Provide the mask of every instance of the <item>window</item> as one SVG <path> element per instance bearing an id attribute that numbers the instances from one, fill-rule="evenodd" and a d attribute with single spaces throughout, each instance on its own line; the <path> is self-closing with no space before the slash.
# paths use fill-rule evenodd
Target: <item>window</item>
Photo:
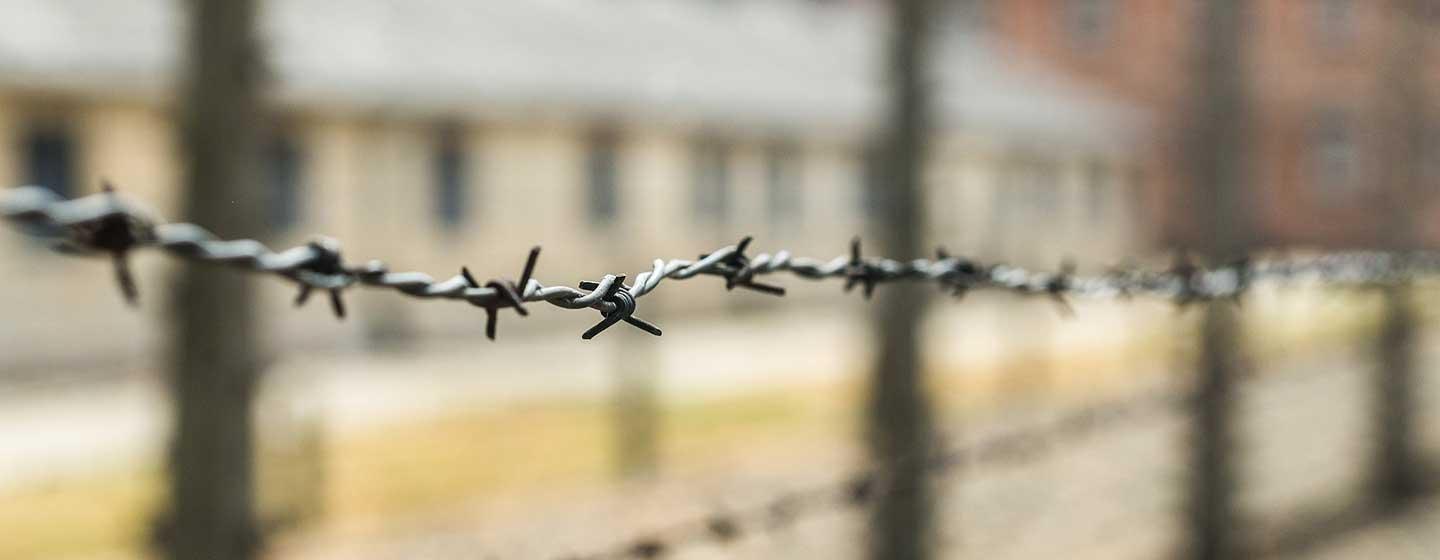
<path id="1" fill-rule="evenodd" d="M 1422 176 L 1424 185 L 1428 185 L 1431 191 L 1440 191 L 1440 122 L 1432 122 L 1428 127 L 1422 149 L 1424 156 Z"/>
<path id="2" fill-rule="evenodd" d="M 1345 48 L 1353 41 L 1355 33 L 1355 8 L 1353 0 L 1312 0 L 1312 14 L 1315 40 L 1319 47 L 1329 50 L 1336 50 Z"/>
<path id="3" fill-rule="evenodd" d="M 1111 203 L 1109 184 L 1108 186 L 1109 175 L 1106 165 L 1099 161 L 1092 161 L 1086 165 L 1085 173 L 1086 193 L 1086 205 L 1087 219 L 1092 226 L 1102 224 L 1106 220 L 1109 207 Z"/>
<path id="4" fill-rule="evenodd" d="M 448 229 L 455 229 L 465 222 L 467 215 L 467 192 L 466 188 L 467 160 L 461 127 L 454 125 L 443 125 L 438 132 L 433 162 L 434 169 L 435 207 L 436 216 L 441 226 Z"/>
<path id="5" fill-rule="evenodd" d="M 1112 40 L 1114 21 L 1116 15 L 1115 0 L 1065 0 L 1062 12 L 1064 30 L 1073 46 L 1088 49 L 1104 48 Z"/>
<path id="6" fill-rule="evenodd" d="M 1014 186 L 1020 194 L 1023 206 L 1020 211 L 1028 216 L 1030 225 L 1041 224 L 1056 218 L 1060 208 L 1059 191 L 1060 187 L 1058 166 L 1052 161 L 1044 159 L 1036 159 L 1020 164 Z"/>
<path id="7" fill-rule="evenodd" d="M 970 30 L 984 30 L 990 22 L 991 13 L 990 8 L 990 0 L 953 0 L 947 4 L 949 11 L 946 15 L 961 29 Z"/>
<path id="8" fill-rule="evenodd" d="M 778 143 L 770 146 L 766 152 L 767 215 L 772 226 L 788 223 L 792 226 L 796 225 L 801 215 L 800 173 L 797 149 L 792 144 Z"/>
<path id="9" fill-rule="evenodd" d="M 77 194 L 75 154 L 75 147 L 69 131 L 62 125 L 47 124 L 37 126 L 27 131 L 22 142 L 23 158 L 27 183 L 47 188 L 54 191 L 64 197 L 71 197 Z"/>
<path id="10" fill-rule="evenodd" d="M 871 141 L 862 150 L 860 157 L 861 161 L 860 194 L 858 198 L 861 214 L 868 220 L 878 219 L 884 215 L 883 207 L 886 203 L 888 183 L 884 170 L 885 160 L 884 145 L 878 141 Z"/>
<path id="11" fill-rule="evenodd" d="M 301 215 L 300 202 L 300 193 L 304 162 L 303 154 L 295 139 L 288 134 L 277 133 L 270 137 L 263 148 L 264 168 L 265 173 L 267 218 L 270 226 L 277 231 L 286 231 L 296 226 Z"/>
<path id="12" fill-rule="evenodd" d="M 614 131 L 602 130 L 594 133 L 589 137 L 586 164 L 588 215 L 590 223 L 597 226 L 603 226 L 612 223 L 617 216 L 619 208 L 618 175 L 618 139 Z"/>
<path id="13" fill-rule="evenodd" d="M 693 182 L 692 205 L 693 212 L 697 219 L 714 223 L 722 223 L 727 219 L 729 208 L 730 171 L 729 167 L 730 147 L 723 141 L 713 138 L 702 138 L 695 143 L 693 157 Z"/>
<path id="14" fill-rule="evenodd" d="M 1010 257 L 1033 255 L 1033 251 L 1045 240 L 1052 240 L 1059 230 L 1051 227 L 1059 216 L 1059 169 L 1055 162 L 1031 153 L 1021 153 L 1002 166 L 995 206 L 992 213 L 996 220 L 991 227 L 995 247 Z"/>
<path id="15" fill-rule="evenodd" d="M 1359 187 L 1360 154 L 1352 123 L 1348 115 L 1338 110 L 1327 110 L 1320 113 L 1313 123 L 1309 141 L 1309 179 L 1320 196 L 1327 202 L 1343 201 Z"/>

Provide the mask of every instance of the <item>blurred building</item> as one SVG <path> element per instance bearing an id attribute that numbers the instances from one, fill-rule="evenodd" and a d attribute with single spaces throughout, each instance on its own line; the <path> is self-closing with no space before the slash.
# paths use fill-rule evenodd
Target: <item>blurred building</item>
<path id="1" fill-rule="evenodd" d="M 1261 242 L 1272 245 L 1375 246 L 1388 215 L 1381 210 L 1383 150 L 1387 41 L 1395 29 L 1393 2 L 1350 0 L 1266 0 L 1248 3 L 1251 28 L 1246 31 L 1247 82 L 1251 146 L 1250 179 L 1255 187 L 1251 206 Z M 1144 181 L 1152 185 L 1149 211 L 1171 242 L 1183 241 L 1190 220 L 1188 198 L 1180 186 L 1184 176 L 1181 140 L 1189 112 L 1197 2 L 1178 0 L 964 0 L 955 17 L 995 35 L 1008 53 L 1045 61 L 1075 79 L 1106 90 L 1113 97 L 1148 109 L 1157 124 Z M 1432 94 L 1427 114 L 1414 116 L 1429 122 L 1424 192 L 1440 192 L 1440 104 Z M 1440 89 L 1440 33 L 1431 32 L 1427 57 L 1413 63 L 1432 93 Z M 1440 209 L 1433 194 L 1422 213 L 1433 218 Z M 1430 239 L 1440 239 L 1440 230 L 1431 226 Z M 1440 26 L 1440 10 L 1430 16 Z"/>
<path id="2" fill-rule="evenodd" d="M 382 258 L 394 267 L 448 277 L 464 263 L 483 275 L 515 274 L 530 244 L 544 245 L 539 277 L 567 284 L 605 272 L 640 271 L 655 256 L 688 257 L 756 233 L 760 251 L 782 248 L 817 256 L 841 254 L 850 236 L 863 231 L 867 184 L 884 188 L 867 156 L 882 108 L 884 23 L 864 4 L 747 1 L 573 0 L 531 1 L 274 0 L 265 5 L 262 48 L 268 56 L 275 113 L 262 161 L 274 245 L 296 244 L 322 233 L 340 238 L 350 259 Z M 999 55 L 988 39 L 963 27 L 950 26 L 936 46 L 937 139 L 928 178 L 934 238 L 955 250 L 1050 267 L 1070 255 L 1088 264 L 1110 262 L 1143 246 L 1136 163 L 1127 155 L 1144 134 L 1141 117 L 1033 63 Z M 161 0 L 0 0 L 0 184 L 38 183 L 72 196 L 94 192 L 103 177 L 174 219 L 178 180 L 173 111 L 183 4 Z M 142 314 L 131 313 L 101 284 L 110 278 L 99 263 L 54 259 L 17 235 L 0 236 L 0 268 L 25 277 L 24 289 L 0 293 L 0 334 L 7 361 L 54 365 L 75 359 L 55 333 L 101 338 L 119 328 L 142 333 L 114 343 L 116 352 L 143 355 L 158 341 L 162 259 L 141 261 L 142 286 L 152 288 Z M 422 321 L 403 300 L 383 294 L 361 301 L 362 338 L 409 330 L 474 332 L 482 322 L 464 306 L 427 306 Z M 274 325 L 271 337 L 304 341 L 326 317 L 318 312 Z M 720 291 L 692 290 L 674 306 L 713 307 L 725 300 Z M 81 315 L 41 313 L 55 303 L 88 309 Z"/>

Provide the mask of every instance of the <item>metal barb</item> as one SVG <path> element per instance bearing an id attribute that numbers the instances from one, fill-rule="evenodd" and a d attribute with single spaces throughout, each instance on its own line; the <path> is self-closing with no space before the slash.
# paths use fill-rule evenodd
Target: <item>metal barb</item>
<path id="1" fill-rule="evenodd" d="M 1062 316 L 1066 318 L 1074 318 L 1076 314 L 1073 307 L 1064 295 L 1070 291 L 1076 271 L 1076 266 L 1072 259 L 1065 259 L 1062 263 L 1060 270 L 1047 282 L 1045 290 L 1057 306 Z"/>
<path id="2" fill-rule="evenodd" d="M 633 315 L 636 308 L 636 301 L 624 284 L 625 275 L 615 276 L 609 288 L 602 297 L 603 302 L 609 303 L 613 305 L 608 311 L 601 307 L 602 320 L 582 334 L 582 339 L 589 340 L 618 322 L 623 321 L 639 329 L 655 336 L 662 336 L 661 329 Z M 598 282 L 582 281 L 579 285 L 581 289 L 594 290 L 600 286 Z"/>
<path id="3" fill-rule="evenodd" d="M 253 240 L 221 240 L 199 226 L 186 223 L 160 223 L 120 195 L 107 182 L 101 193 L 68 200 L 40 187 L 21 187 L 0 193 L 0 218 L 18 225 L 24 233 L 50 239 L 64 254 L 110 254 L 117 284 L 128 302 L 138 302 L 138 291 L 126 257 L 132 249 L 154 247 L 172 257 L 231 266 L 242 271 L 281 276 L 298 284 L 297 305 L 305 304 L 312 290 L 330 291 L 331 307 L 337 317 L 344 317 L 343 291 L 355 285 L 384 289 L 413 298 L 462 300 L 494 312 L 509 306 L 522 316 L 528 313 L 525 303 L 542 302 L 564 309 L 596 308 L 604 318 L 591 335 L 620 320 L 657 335 L 660 330 L 632 315 L 636 300 L 654 291 L 665 280 L 679 281 L 702 275 L 724 276 L 728 288 L 741 287 L 778 295 L 785 290 L 755 281 L 765 275 L 788 273 L 809 280 L 842 279 L 847 292 L 860 285 L 868 298 L 878 284 L 906 281 L 932 282 L 958 296 L 980 289 L 1049 297 L 1071 315 L 1070 298 L 1121 299 L 1144 296 L 1168 300 L 1182 310 L 1192 303 L 1225 298 L 1238 302 L 1251 287 L 1263 283 L 1303 282 L 1331 287 L 1373 288 L 1440 276 L 1440 252 L 1349 251 L 1300 255 L 1276 253 L 1206 269 L 1196 265 L 1181 251 L 1169 269 L 1148 271 L 1130 267 L 1093 277 L 1078 277 L 1069 262 L 1057 273 L 1032 271 L 1002 263 L 985 263 L 937 249 L 936 259 L 897 260 L 862 256 L 860 238 L 852 239 L 848 254 L 828 260 L 792 256 L 788 251 L 747 256 L 753 237 L 695 260 L 655 260 L 652 268 L 635 276 L 635 286 L 614 286 L 605 293 L 590 293 L 566 286 L 546 286 L 532 278 L 539 247 L 533 249 L 519 283 L 497 278 L 481 284 L 462 269 L 464 279 L 438 281 L 421 272 L 395 272 L 378 260 L 353 268 L 345 267 L 335 241 L 323 238 L 304 246 L 277 252 Z M 493 338 L 498 315 L 487 318 L 487 335 Z"/>
<path id="4" fill-rule="evenodd" d="M 936 264 L 942 266 L 942 271 L 937 278 L 940 289 L 947 292 L 957 300 L 961 299 L 968 293 L 971 287 L 981 281 L 981 269 L 972 261 L 961 258 L 954 258 L 943 245 L 936 249 Z"/>
<path id="5" fill-rule="evenodd" d="M 502 308 L 512 308 L 521 316 L 528 316 L 529 312 L 524 306 L 524 292 L 533 274 L 541 248 L 537 246 L 531 249 L 518 283 L 505 278 L 498 278 L 485 282 L 483 286 L 492 289 L 497 296 L 486 302 L 469 301 L 471 304 L 484 309 L 486 313 L 486 327 L 485 332 L 488 339 L 494 341 L 496 337 L 498 318 L 498 310 Z M 470 288 L 482 287 L 466 267 L 461 267 L 461 275 Z"/>
<path id="6" fill-rule="evenodd" d="M 118 196 L 112 183 L 105 179 L 100 186 L 107 212 L 92 221 L 76 224 L 72 227 L 70 243 L 80 249 L 110 253 L 116 283 L 126 303 L 133 307 L 138 306 L 139 300 L 138 287 L 128 263 L 128 253 L 150 237 L 151 224 L 139 217 L 125 213 L 109 211 L 121 208 Z"/>
<path id="7" fill-rule="evenodd" d="M 1230 301 L 1237 306 L 1241 306 L 1243 302 L 1242 298 L 1245 292 L 1249 290 L 1251 279 L 1251 263 L 1249 257 L 1240 257 L 1231 263 L 1230 267 L 1233 271 L 1235 275 L 1235 283 L 1234 288 L 1230 295 Z"/>
<path id="8" fill-rule="evenodd" d="M 338 320 L 346 318 L 346 308 L 343 301 L 343 289 L 351 283 L 351 272 L 345 269 L 338 247 L 338 243 L 331 239 L 319 238 L 308 243 L 306 247 L 312 252 L 311 258 L 297 266 L 286 275 L 299 284 L 299 291 L 294 301 L 296 307 L 302 306 L 308 301 L 311 291 L 319 284 L 324 284 L 329 294 L 332 312 Z"/>
<path id="9" fill-rule="evenodd" d="M 862 286 L 865 299 L 871 299 L 875 286 L 881 279 L 881 271 L 877 270 L 875 266 L 863 259 L 861 253 L 861 238 L 857 236 L 852 239 L 850 247 L 850 259 L 845 268 L 846 281 L 844 285 L 844 291 L 848 293 L 858 284 Z"/>
<path id="10" fill-rule="evenodd" d="M 1170 272 L 1180 286 L 1173 300 L 1177 310 L 1185 310 L 1189 305 L 1203 299 L 1196 282 L 1201 272 L 1184 248 L 1176 251 Z"/>
<path id="11" fill-rule="evenodd" d="M 715 263 L 711 273 L 725 277 L 727 291 L 739 287 L 775 296 L 784 296 L 786 292 L 784 287 L 760 283 L 753 280 L 756 272 L 750 265 L 750 259 L 744 254 L 749 245 L 753 240 L 753 236 L 746 236 L 739 241 L 731 252 L 722 259 Z M 708 258 L 711 254 L 700 254 L 698 260 L 703 261 Z"/>

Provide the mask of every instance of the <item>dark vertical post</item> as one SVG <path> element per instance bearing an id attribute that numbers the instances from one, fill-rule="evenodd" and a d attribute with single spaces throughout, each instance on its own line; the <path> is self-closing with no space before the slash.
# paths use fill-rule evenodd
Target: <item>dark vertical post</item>
<path id="1" fill-rule="evenodd" d="M 260 539 L 255 519 L 253 457 L 252 406 L 260 364 L 254 325 L 254 302 L 247 277 L 219 267 L 187 266 L 178 273 L 174 287 L 169 380 L 177 419 L 170 450 L 169 508 L 159 526 L 159 545 L 169 558 L 226 560 L 256 557 Z M 185 4 L 189 17 L 189 43 L 180 49 L 190 54 L 181 95 L 180 153 L 183 164 L 184 216 L 228 238 L 260 235 L 262 213 L 254 180 L 259 108 L 257 95 L 260 62 L 254 37 L 255 3 L 251 0 L 191 0 Z"/>
<path id="2" fill-rule="evenodd" d="M 1247 224 L 1244 217 L 1246 150 L 1244 139 L 1244 74 L 1242 50 L 1247 3 L 1239 0 L 1210 0 L 1200 3 L 1196 46 L 1199 59 L 1189 153 L 1191 189 L 1197 203 L 1196 211 L 1198 242 L 1211 263 L 1225 263 L 1242 257 L 1246 249 Z M 1236 534 L 1235 503 L 1234 383 L 1241 369 L 1238 311 L 1228 302 L 1212 302 L 1205 306 L 1193 407 L 1189 497 L 1190 533 L 1189 557 L 1208 560 L 1236 557 L 1242 544 Z"/>
<path id="3" fill-rule="evenodd" d="M 1416 332 L 1416 318 L 1409 285 L 1388 286 L 1384 292 L 1384 317 L 1377 343 L 1379 372 L 1375 372 L 1375 388 L 1373 405 L 1375 442 L 1371 477 L 1377 504 L 1383 512 L 1393 512 L 1404 508 L 1419 491 L 1421 481 L 1420 462 L 1415 448 L 1416 384 L 1413 346 Z"/>
<path id="4" fill-rule="evenodd" d="M 1423 204 L 1421 189 L 1426 123 L 1424 75 L 1426 17 L 1424 0 L 1390 0 L 1384 5 L 1388 30 L 1381 90 L 1382 161 L 1380 181 L 1384 189 L 1384 241 L 1392 250 L 1415 250 L 1416 235 L 1412 208 Z M 1417 323 L 1409 284 L 1389 285 L 1383 292 L 1385 315 L 1376 345 L 1378 370 L 1375 374 L 1374 413 L 1374 452 L 1371 468 L 1376 502 L 1384 512 L 1401 509 L 1420 489 L 1419 461 L 1415 447 L 1415 369 L 1413 347 Z"/>
<path id="5" fill-rule="evenodd" d="M 887 472 L 887 491 L 881 493 L 871 518 L 869 557 L 878 560 L 913 560 L 932 556 L 932 498 L 925 466 L 932 447 L 932 413 L 922 380 L 919 332 L 925 308 L 925 296 L 919 286 L 898 284 L 882 287 L 875 303 L 877 355 L 870 383 L 869 437 L 871 458 Z M 890 0 L 891 33 L 887 58 L 889 93 L 882 165 L 883 179 L 877 186 L 876 231 L 884 253 L 902 260 L 922 257 L 925 225 L 921 194 L 927 139 L 927 49 L 930 33 L 929 0 Z"/>

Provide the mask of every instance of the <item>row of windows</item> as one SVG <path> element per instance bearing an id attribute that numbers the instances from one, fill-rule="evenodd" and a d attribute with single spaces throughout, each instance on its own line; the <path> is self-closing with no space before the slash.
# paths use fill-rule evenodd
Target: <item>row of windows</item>
<path id="1" fill-rule="evenodd" d="M 1329 110 L 1318 113 L 1307 136 L 1305 179 L 1321 201 L 1345 201 L 1360 189 L 1363 180 L 1362 151 L 1354 120 L 1343 111 Z M 459 127 L 445 126 L 437 130 L 431 162 L 433 212 L 436 222 L 449 230 L 466 224 L 476 193 L 468 148 Z M 306 151 L 295 135 L 274 134 L 262 146 L 267 222 L 275 231 L 285 231 L 296 225 L 304 214 L 302 193 L 306 171 Z M 732 211 L 733 147 L 722 138 L 705 135 L 692 143 L 690 158 L 691 169 L 689 205 L 693 217 L 703 223 L 724 224 Z M 47 186 L 66 196 L 77 195 L 77 144 L 64 126 L 41 124 L 27 130 L 19 149 L 27 183 Z M 617 220 L 623 208 L 620 167 L 622 140 L 614 131 L 602 130 L 589 135 L 584 169 L 586 216 L 592 226 L 604 226 Z M 799 217 L 805 204 L 801 187 L 800 150 L 792 144 L 777 141 L 763 151 L 766 219 L 776 225 Z M 883 207 L 886 179 L 876 149 L 863 151 L 858 206 L 869 213 Z M 1044 195 L 1033 192 L 1051 187 L 1055 173 L 1029 172 L 1006 173 L 1010 195 L 1028 199 L 1012 206 L 1034 208 Z M 1431 127 L 1425 141 L 1422 179 L 1440 189 L 1440 124 Z M 1103 197 L 1097 188 L 1087 198 L 1088 213 L 1094 218 L 1102 215 Z M 1106 169 L 1097 163 L 1087 170 L 1087 183 L 1100 184 Z M 1045 179 L 1024 180 L 1035 174 Z"/>
<path id="2" fill-rule="evenodd" d="M 469 218 L 472 201 L 477 199 L 470 151 L 458 126 L 445 125 L 437 130 L 430 163 L 430 175 L 434 217 L 443 228 L 454 229 L 464 225 Z M 729 219 L 732 203 L 732 145 L 721 138 L 707 136 L 694 141 L 691 154 L 692 184 L 690 204 L 693 217 L 705 223 L 722 224 Z M 604 129 L 589 134 L 583 167 L 587 222 L 601 228 L 615 221 L 622 211 L 621 189 L 622 140 L 616 132 Z M 278 134 L 269 141 L 264 151 L 270 225 L 282 231 L 294 225 L 301 214 L 301 190 L 305 164 L 303 151 L 292 136 Z M 777 143 L 766 150 L 764 158 L 767 207 L 767 215 L 774 224 L 798 216 L 802 208 L 798 151 L 791 144 Z"/>
<path id="3" fill-rule="evenodd" d="M 1314 114 L 1307 131 L 1304 163 L 1305 167 L 1304 179 L 1323 202 L 1334 204 L 1349 203 L 1353 196 L 1361 192 L 1376 170 L 1366 168 L 1366 151 L 1362 135 L 1366 132 L 1355 114 L 1341 109 L 1327 108 Z M 1440 189 L 1440 121 L 1428 126 L 1421 141 L 1419 174 L 1423 189 L 1431 190 Z"/>
<path id="4" fill-rule="evenodd" d="M 307 163 L 306 151 L 296 135 L 279 133 L 271 135 L 262 146 L 266 223 L 274 230 L 283 232 L 295 226 L 304 215 L 303 194 Z M 461 129 L 453 125 L 439 128 L 433 145 L 431 164 L 433 212 L 437 224 L 452 230 L 466 223 L 473 195 L 471 160 Z M 725 224 L 732 210 L 733 146 L 722 138 L 704 135 L 691 145 L 691 185 L 689 203 L 693 218 L 704 223 Z M 585 162 L 586 214 L 590 224 L 602 227 L 615 221 L 621 212 L 621 139 L 614 131 L 602 130 L 589 135 Z M 27 182 L 47 186 L 68 197 L 79 193 L 75 180 L 76 146 L 63 126 L 38 126 L 31 129 L 23 142 Z M 768 146 L 763 153 L 766 219 L 775 224 L 799 218 L 804 204 L 801 186 L 800 150 L 793 144 L 778 141 Z M 861 190 L 857 205 L 863 212 L 874 212 L 884 204 L 885 178 L 878 151 L 872 147 L 861 153 Z"/>
<path id="5" fill-rule="evenodd" d="M 703 136 L 694 141 L 690 149 L 690 187 L 689 205 L 692 216 L 701 223 L 722 224 L 728 220 L 732 211 L 733 169 L 733 145 L 722 138 L 711 136 Z M 604 226 L 616 220 L 622 207 L 620 182 L 621 148 L 622 141 L 617 133 L 606 129 L 591 134 L 588 141 L 585 169 L 587 216 L 591 225 Z M 775 143 L 766 148 L 764 156 L 767 217 L 773 224 L 798 217 L 802 207 L 798 149 L 787 143 Z"/>
<path id="6" fill-rule="evenodd" d="M 1105 49 L 1113 44 L 1126 5 L 1123 0 L 1058 0 L 1054 12 L 1059 28 L 1070 46 L 1086 50 Z M 1334 51 L 1347 48 L 1352 45 L 1357 35 L 1357 0 L 1308 0 L 1304 9 L 1311 31 L 1312 40 L 1318 48 Z M 967 27 L 980 28 L 989 25 L 995 0 L 956 0 L 951 6 L 951 16 Z M 1204 7 L 1198 1 L 1196 7 Z"/>
<path id="7" fill-rule="evenodd" d="M 75 140 L 66 126 L 56 123 L 40 123 L 29 128 L 19 143 L 20 160 L 26 184 L 42 185 L 65 197 L 74 197 L 82 191 L 77 174 L 79 155 Z M 285 230 L 296 224 L 302 214 L 300 192 L 304 163 L 302 150 L 289 135 L 276 135 L 261 148 L 264 161 L 263 179 L 267 187 L 266 214 L 267 224 L 277 230 Z"/>
<path id="8" fill-rule="evenodd" d="M 261 148 L 267 224 L 276 231 L 285 231 L 296 225 L 304 214 L 302 193 L 307 165 L 305 149 L 294 135 L 279 133 L 270 136 Z M 446 125 L 438 130 L 430 163 L 435 220 L 445 228 L 457 228 L 466 222 L 473 192 L 471 162 L 460 128 Z M 30 128 L 21 142 L 26 183 L 44 185 L 67 197 L 78 194 L 76 145 L 64 125 L 40 125 Z M 732 182 L 731 145 L 720 138 L 706 137 L 694 143 L 691 209 L 695 218 L 711 223 L 724 223 L 730 214 Z M 589 136 L 585 170 L 588 222 L 598 226 L 613 222 L 620 214 L 620 137 L 612 131 L 600 131 Z M 772 146 L 765 154 L 768 217 L 776 222 L 798 215 L 802 204 L 797 149 L 784 143 Z"/>

